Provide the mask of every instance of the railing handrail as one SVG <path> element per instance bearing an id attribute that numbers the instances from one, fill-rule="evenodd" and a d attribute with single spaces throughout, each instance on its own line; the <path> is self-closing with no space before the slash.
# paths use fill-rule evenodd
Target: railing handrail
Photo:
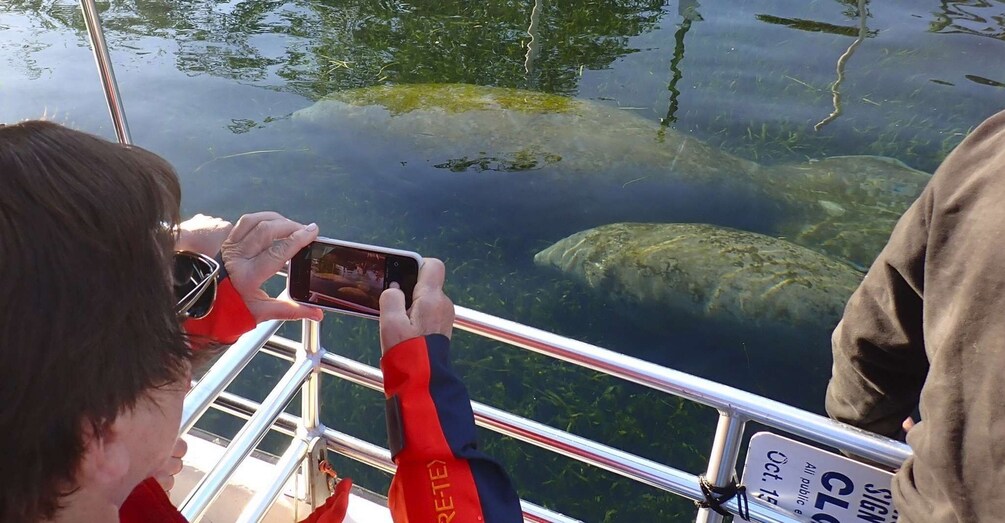
<path id="1" fill-rule="evenodd" d="M 521 324 L 457 306 L 457 328 L 504 342 L 639 384 L 721 410 L 720 425 L 710 461 L 722 470 L 732 472 L 736 467 L 735 452 L 744 423 L 748 419 L 845 450 L 864 449 L 868 455 L 884 463 L 896 463 L 900 455 L 910 455 L 903 445 L 799 409 L 710 381 Z M 472 402 L 477 421 L 482 426 L 676 494 L 695 499 L 701 497 L 696 476 L 481 404 Z M 244 336 L 228 353 L 235 355 L 225 365 L 241 368 L 261 347 L 270 354 L 294 360 L 301 343 L 272 334 L 279 324 L 270 322 Z M 382 390 L 382 377 L 379 370 L 356 361 L 319 350 L 321 370 L 375 390 Z M 236 375 L 233 369 L 214 367 L 194 389 L 191 401 L 208 407 L 207 399 L 212 402 Z M 754 499 L 751 514 L 755 521 L 777 522 L 799 521 L 789 515 Z M 530 521 L 562 521 L 555 518 L 535 518 Z M 186 399 L 186 413 L 195 413 Z M 764 415 L 761 409 L 773 409 L 772 415 Z M 725 508 L 735 512 L 735 501 Z M 280 381 L 276 388 L 291 386 Z M 726 443 L 719 446 L 720 432 Z M 345 449 L 334 447 L 335 451 L 345 454 Z M 714 521 L 713 516 L 698 520 Z M 819 426 L 826 430 L 818 434 Z"/>
<path id="2" fill-rule="evenodd" d="M 526 442 L 547 450 L 620 475 L 641 483 L 690 499 L 702 499 L 698 478 L 694 475 L 642 457 L 549 426 L 472 400 L 471 404 L 477 424 L 494 432 Z M 383 381 L 380 369 L 328 352 L 322 355 L 321 368 L 327 373 L 377 391 L 383 391 Z M 777 508 L 753 498 L 750 511 L 755 521 L 770 522 L 798 521 L 779 514 Z M 262 350 L 275 356 L 293 361 L 298 343 L 275 335 Z M 734 512 L 738 509 L 735 500 L 731 500 L 723 507 Z"/>
<path id="3" fill-rule="evenodd" d="M 321 434 L 330 450 L 382 471 L 393 474 L 396 469 L 389 450 L 344 433 L 325 427 Z M 225 391 L 212 406 L 223 412 L 245 419 L 251 419 L 261 406 L 256 402 Z M 521 499 L 521 506 L 528 521 L 556 523 L 579 523 L 581 522 Z M 295 436 L 303 423 L 302 418 L 286 413 L 281 413 L 272 429 L 289 436 Z M 281 471 L 279 475 L 284 484 L 289 477 Z M 290 448 L 297 448 L 292 443 Z"/>
<path id="4" fill-rule="evenodd" d="M 911 449 L 906 444 L 761 396 L 596 346 L 515 322 L 457 306 L 455 327 L 480 335 L 616 377 L 701 404 L 809 439 L 815 442 L 834 447 L 891 467 L 899 467 L 911 454 Z"/>

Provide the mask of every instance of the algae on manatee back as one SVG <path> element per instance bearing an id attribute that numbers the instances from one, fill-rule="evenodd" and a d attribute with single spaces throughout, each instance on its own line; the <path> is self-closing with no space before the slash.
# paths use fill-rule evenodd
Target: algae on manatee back
<path id="1" fill-rule="evenodd" d="M 574 99 L 558 95 L 508 88 L 488 87 L 469 84 L 406 84 L 392 86 L 384 85 L 355 89 L 334 93 L 325 99 L 341 101 L 356 106 L 378 105 L 384 107 L 394 116 L 418 110 L 440 110 L 450 113 L 460 113 L 478 110 L 500 110 L 533 113 L 564 113 L 573 112 L 577 103 Z"/>
<path id="2" fill-rule="evenodd" d="M 536 264 L 555 266 L 591 287 L 616 297 L 673 313 L 727 320 L 760 327 L 808 327 L 833 328 L 841 316 L 845 303 L 861 280 L 863 275 L 845 263 L 786 241 L 754 233 L 702 224 L 615 223 L 576 233 L 539 252 L 534 258 Z"/>

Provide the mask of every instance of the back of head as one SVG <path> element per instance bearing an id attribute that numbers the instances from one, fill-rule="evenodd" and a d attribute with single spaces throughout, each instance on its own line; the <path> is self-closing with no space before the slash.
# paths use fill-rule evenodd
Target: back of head
<path id="1" fill-rule="evenodd" d="M 161 158 L 143 149 L 123 146 L 49 122 L 31 121 L 0 128 L 0 450 L 0 521 L 32 521 L 53 516 L 62 498 L 76 487 L 74 480 L 87 434 L 101 434 L 119 413 L 129 410 L 147 390 L 176 380 L 185 373 L 189 351 L 175 316 L 169 266 L 173 238 L 170 231 L 178 219 L 180 191 L 174 170 Z"/>

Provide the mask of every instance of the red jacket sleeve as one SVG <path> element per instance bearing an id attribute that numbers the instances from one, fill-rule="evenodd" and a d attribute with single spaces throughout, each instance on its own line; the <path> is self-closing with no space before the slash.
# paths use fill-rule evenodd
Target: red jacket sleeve
<path id="1" fill-rule="evenodd" d="M 405 341 L 392 348 L 381 360 L 387 404 L 388 433 L 393 458 L 398 467 L 387 496 L 395 523 L 455 522 L 515 523 L 523 521 L 518 497 L 507 475 L 500 465 L 477 449 L 474 419 L 467 390 L 451 369 L 448 361 L 449 339 L 440 334 Z"/>
<path id="2" fill-rule="evenodd" d="M 187 521 L 178 510 L 174 507 L 163 488 L 152 478 L 148 478 L 138 485 L 124 502 L 119 511 L 119 523 L 187 523 Z"/>
<path id="3" fill-rule="evenodd" d="M 156 480 L 152 478 L 147 478 L 133 489 L 119 510 L 119 523 L 189 523 L 171 502 L 167 494 Z M 317 508 L 308 518 L 299 523 L 341 523 L 344 519 L 352 485 L 352 481 L 344 478 L 336 487 L 335 491 L 328 499 L 325 504 Z"/>
<path id="4" fill-rule="evenodd" d="M 225 276 L 218 283 L 217 295 L 212 311 L 205 318 L 198 320 L 189 320 L 184 323 L 184 330 L 195 339 L 205 339 L 225 345 L 232 344 L 242 335 L 255 327 L 257 323 L 241 297 L 234 288 L 230 278 Z"/>

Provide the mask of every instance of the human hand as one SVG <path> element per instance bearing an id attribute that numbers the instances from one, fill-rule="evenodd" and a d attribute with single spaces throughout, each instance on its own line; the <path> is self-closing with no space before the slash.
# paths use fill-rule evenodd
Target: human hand
<path id="1" fill-rule="evenodd" d="M 902 428 L 905 434 L 907 434 L 914 427 L 916 423 L 913 419 L 913 417 L 909 416 L 902 422 Z"/>
<path id="2" fill-rule="evenodd" d="M 213 258 L 220 250 L 223 243 L 233 229 L 233 224 L 220 218 L 197 214 L 191 218 L 179 224 L 178 229 L 178 236 L 174 248 L 179 251 L 184 250 L 204 254 Z"/>
<path id="3" fill-rule="evenodd" d="M 445 266 L 440 260 L 433 258 L 426 258 L 419 270 L 417 282 L 413 291 L 413 302 L 411 308 L 406 312 L 404 293 L 394 284 L 380 295 L 380 308 L 379 325 L 382 355 L 400 342 L 413 338 L 430 334 L 442 334 L 450 338 L 454 319 L 454 306 L 442 289 L 445 277 Z"/>
<path id="4" fill-rule="evenodd" d="M 276 319 L 288 320 L 307 319 L 319 321 L 323 318 L 323 312 L 319 309 L 288 301 L 271 298 L 261 287 L 264 282 L 274 275 L 301 249 L 318 237 L 318 229 L 316 223 L 305 226 L 273 212 L 260 212 L 242 216 L 222 246 L 222 257 L 234 287 L 257 322 Z"/>
<path id="5" fill-rule="evenodd" d="M 183 463 L 182 459 L 187 452 L 187 442 L 179 436 L 176 441 L 170 457 L 167 460 L 153 475 L 155 479 L 166 492 L 170 492 L 175 483 L 175 476 L 183 470 Z"/>

